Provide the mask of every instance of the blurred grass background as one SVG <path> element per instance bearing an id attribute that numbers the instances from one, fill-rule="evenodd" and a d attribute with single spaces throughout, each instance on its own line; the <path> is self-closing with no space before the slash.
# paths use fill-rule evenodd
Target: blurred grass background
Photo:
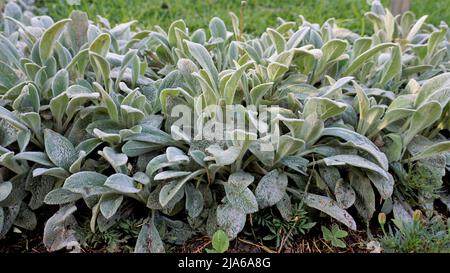
<path id="1" fill-rule="evenodd" d="M 47 9 L 48 14 L 58 20 L 68 16 L 72 10 L 79 9 L 88 13 L 90 19 L 95 19 L 96 15 L 100 15 L 108 19 L 112 23 L 119 23 L 137 19 L 142 27 L 150 28 L 155 25 L 159 25 L 166 30 L 172 21 L 183 18 L 190 29 L 207 28 L 211 18 L 217 16 L 223 19 L 231 29 L 231 22 L 228 14 L 231 10 L 239 16 L 240 4 L 241 0 L 79 0 L 81 5 L 68 5 L 66 0 L 37 0 L 37 5 L 42 8 Z M 369 10 L 366 0 L 248 0 L 245 10 L 245 29 L 247 33 L 257 34 L 263 32 L 266 28 L 275 24 L 277 16 L 287 20 L 298 20 L 298 15 L 302 14 L 307 20 L 316 23 L 322 23 L 331 16 L 338 20 L 339 25 L 361 33 L 370 31 L 370 24 L 364 17 L 364 13 Z M 427 21 L 436 24 L 442 21 L 450 22 L 450 0 L 411 0 L 411 10 L 419 17 L 426 14 L 430 15 Z M 389 6 L 391 0 L 382 0 L 383 4 Z"/>

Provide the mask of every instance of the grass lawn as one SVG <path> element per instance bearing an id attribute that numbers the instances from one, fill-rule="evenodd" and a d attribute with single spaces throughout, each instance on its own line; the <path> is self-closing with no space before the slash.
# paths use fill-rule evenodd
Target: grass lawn
<path id="1" fill-rule="evenodd" d="M 207 27 L 210 19 L 215 16 L 221 17 L 229 26 L 231 25 L 228 12 L 232 11 L 239 15 L 240 0 L 113 0 L 80 0 L 81 4 L 77 6 L 69 6 L 65 0 L 37 0 L 38 6 L 48 8 L 48 14 L 56 19 L 66 18 L 73 9 L 80 9 L 86 11 L 92 20 L 97 15 L 101 15 L 114 23 L 124 22 L 136 19 L 146 28 L 150 28 L 155 25 L 160 25 L 166 30 L 171 22 L 181 18 L 185 20 L 189 28 L 194 29 Z M 370 30 L 368 22 L 364 17 L 364 13 L 369 9 L 366 0 L 249 0 L 245 12 L 245 28 L 248 33 L 262 33 L 266 27 L 274 24 L 278 16 L 288 20 L 297 20 L 299 14 L 303 15 L 308 21 L 320 23 L 331 17 L 338 19 L 341 26 L 360 32 Z M 439 25 L 442 20 L 450 23 L 450 6 L 448 0 L 412 0 L 412 10 L 419 16 L 429 14 L 429 22 Z M 390 0 L 383 0 L 384 5 L 388 5 Z"/>

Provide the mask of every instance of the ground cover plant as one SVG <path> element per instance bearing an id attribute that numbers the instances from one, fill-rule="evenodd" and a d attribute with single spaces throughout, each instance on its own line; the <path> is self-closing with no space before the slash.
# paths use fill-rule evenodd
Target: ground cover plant
<path id="1" fill-rule="evenodd" d="M 363 231 L 370 242 L 385 251 L 418 251 L 449 252 L 448 211 L 450 204 L 448 174 L 450 167 L 450 33 L 447 23 L 430 24 L 427 16 L 418 17 L 410 11 L 396 17 L 377 0 L 371 2 L 365 15 L 374 33 L 362 35 L 342 27 L 332 17 L 320 25 L 307 21 L 303 16 L 289 21 L 281 19 L 261 33 L 249 34 L 244 31 L 246 22 L 242 12 L 230 13 L 230 26 L 216 16 L 203 28 L 193 29 L 182 19 L 176 20 L 167 28 L 155 26 L 150 30 L 142 28 L 134 21 L 113 25 L 104 17 L 90 18 L 83 11 L 73 11 L 68 18 L 57 21 L 46 15 L 36 15 L 27 1 L 8 1 L 4 8 L 0 39 L 0 239 L 7 240 L 13 233 L 42 228 L 42 241 L 47 251 L 82 251 L 87 245 L 106 244 L 111 251 L 164 252 L 185 244 L 197 236 L 207 236 L 212 240 L 204 251 L 224 252 L 241 236 L 261 246 L 263 241 L 274 245 L 266 251 L 280 251 L 312 230 L 324 235 L 323 241 L 337 248 L 346 248 L 345 238 L 352 232 Z M 435 245 L 421 245 L 423 238 L 433 238 Z"/>

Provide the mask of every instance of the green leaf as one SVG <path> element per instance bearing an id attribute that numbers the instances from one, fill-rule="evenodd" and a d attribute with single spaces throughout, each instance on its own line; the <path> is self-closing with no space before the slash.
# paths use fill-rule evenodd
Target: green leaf
<path id="1" fill-rule="evenodd" d="M 341 239 L 334 238 L 332 241 L 332 245 L 336 247 L 342 248 L 346 248 L 347 247 L 344 241 L 340 240 Z"/>
<path id="2" fill-rule="evenodd" d="M 36 214 L 25 204 L 23 202 L 20 206 L 20 210 L 19 213 L 14 221 L 14 225 L 20 228 L 22 228 L 26 230 L 33 230 L 36 228 L 37 222 Z"/>
<path id="3" fill-rule="evenodd" d="M 122 147 L 122 152 L 128 156 L 131 157 L 135 157 L 146 154 L 147 153 L 153 151 L 162 149 L 160 144 L 149 143 L 147 142 L 137 141 L 128 141 Z"/>
<path id="4" fill-rule="evenodd" d="M 356 194 L 356 199 L 354 205 L 360 215 L 367 221 L 371 219 L 376 210 L 375 205 L 376 204 L 375 195 L 369 179 L 358 172 L 350 172 L 349 175 L 350 184 L 354 190 Z"/>
<path id="5" fill-rule="evenodd" d="M 450 83 L 450 73 L 444 73 L 439 75 L 425 81 L 418 92 L 415 102 L 416 107 L 422 106 L 422 105 L 432 94 L 441 89 L 445 87 L 448 87 Z"/>
<path id="6" fill-rule="evenodd" d="M 96 138 L 89 138 L 91 139 L 87 139 L 79 143 L 75 148 L 76 151 L 78 152 L 83 151 L 88 155 L 98 147 L 98 146 L 102 144 L 102 141 Z"/>
<path id="7" fill-rule="evenodd" d="M 193 179 L 199 175 L 205 173 L 205 169 L 201 169 L 196 171 L 184 178 L 180 180 L 175 180 L 168 183 L 163 186 L 160 193 L 159 194 L 159 201 L 162 207 L 166 207 L 169 202 L 177 195 L 177 193 L 181 191 L 186 183 L 187 182 L 192 179 Z"/>
<path id="8" fill-rule="evenodd" d="M 109 116 L 111 120 L 117 123 L 119 123 L 119 111 L 117 106 L 110 96 L 103 88 L 100 84 L 94 82 L 93 86 L 97 91 L 101 93 L 103 102 L 106 106 Z"/>
<path id="9" fill-rule="evenodd" d="M 111 86 L 110 69 L 110 65 L 106 58 L 98 54 L 93 52 L 89 52 L 89 55 L 91 59 L 91 63 L 95 69 L 97 77 L 97 81 L 103 80 L 104 86 L 105 86 L 107 90 L 109 90 Z"/>
<path id="10" fill-rule="evenodd" d="M 352 77 L 345 77 L 341 78 L 335 82 L 330 86 L 323 88 L 323 92 L 321 89 L 321 93 L 320 96 L 323 97 L 332 98 L 335 94 L 336 93 L 340 91 L 338 90 L 342 90 L 342 88 L 352 80 L 355 79 Z"/>
<path id="11" fill-rule="evenodd" d="M 215 251 L 216 251 L 219 253 L 223 253 L 227 251 L 229 247 L 229 240 L 227 234 L 222 230 L 217 230 L 214 234 L 212 240 L 212 245 Z"/>
<path id="12" fill-rule="evenodd" d="M 292 219 L 293 212 L 292 211 L 292 205 L 290 196 L 286 193 L 283 197 L 276 205 L 276 206 L 282 217 L 285 221 L 291 221 Z"/>
<path id="13" fill-rule="evenodd" d="M 65 91 L 66 91 L 69 86 L 69 74 L 67 70 L 63 69 L 62 69 L 57 72 L 53 78 L 52 85 L 52 93 L 53 97 L 57 97 L 58 96 Z"/>
<path id="14" fill-rule="evenodd" d="M 240 171 L 230 174 L 230 175 L 228 179 L 228 183 L 237 186 L 239 190 L 243 190 L 245 189 L 252 184 L 254 180 L 254 176 L 248 173 L 241 170 L 238 170 Z"/>
<path id="15" fill-rule="evenodd" d="M 384 70 L 380 83 L 379 83 L 381 87 L 383 87 L 391 80 L 402 73 L 402 56 L 400 46 L 397 45 L 392 49 L 390 59 L 388 63 L 386 65 L 383 70 Z"/>
<path id="16" fill-rule="evenodd" d="M 78 52 L 83 45 L 88 42 L 87 35 L 89 24 L 87 13 L 80 11 L 75 10 L 70 13 L 70 18 L 72 21 L 68 23 L 67 28 L 67 32 L 70 38 L 71 45 L 74 52 Z"/>
<path id="17" fill-rule="evenodd" d="M 0 202 L 4 200 L 8 197 L 11 192 L 13 188 L 13 186 L 11 182 L 7 181 L 5 182 L 0 183 Z"/>
<path id="18" fill-rule="evenodd" d="M 152 217 L 143 225 L 139 234 L 134 251 L 134 253 L 165 253 L 163 242 L 155 225 Z"/>
<path id="19" fill-rule="evenodd" d="M 173 46 L 177 46 L 177 41 L 176 28 L 177 28 L 184 32 L 186 30 L 186 26 L 184 21 L 181 19 L 180 19 L 173 22 L 172 23 L 169 27 L 168 34 L 168 38 L 169 44 Z"/>
<path id="20" fill-rule="evenodd" d="M 229 204 L 219 205 L 217 208 L 217 222 L 220 227 L 227 233 L 229 239 L 232 240 L 242 231 L 245 225 L 246 219 L 246 215 L 240 210 L 235 208 Z"/>
<path id="21" fill-rule="evenodd" d="M 2 61 L 0 61 L 0 87 L 3 87 L 9 89 L 15 86 L 19 79 L 14 70 L 7 64 Z M 1 88 L 0 91 L 1 93 Z"/>
<path id="22" fill-rule="evenodd" d="M 277 62 L 272 62 L 268 65 L 267 70 L 270 81 L 274 81 L 273 82 L 280 80 L 281 77 L 289 70 L 289 66 L 288 65 Z"/>
<path id="23" fill-rule="evenodd" d="M 165 89 L 160 92 L 159 98 L 161 106 L 161 110 L 164 115 L 166 116 L 170 116 L 172 114 L 168 112 L 168 107 L 167 109 L 168 103 L 168 99 L 170 98 L 174 98 L 180 95 L 180 93 L 182 94 L 184 98 L 194 99 L 183 89 L 181 88 L 168 88 L 170 89 Z"/>
<path id="24" fill-rule="evenodd" d="M 18 129 L 25 130 L 25 131 L 28 130 L 27 126 L 26 126 L 11 112 L 2 106 L 0 106 L 0 118 L 4 119 L 7 121 L 12 125 Z"/>
<path id="25" fill-rule="evenodd" d="M 166 150 L 166 155 L 168 162 L 176 162 L 180 163 L 183 162 L 187 162 L 190 160 L 188 156 L 180 149 L 175 147 L 168 147 Z"/>
<path id="26" fill-rule="evenodd" d="M 45 225 L 44 229 L 43 242 L 49 252 L 60 250 L 64 248 L 80 248 L 80 246 L 75 235 L 75 231 L 74 228 L 77 227 L 77 223 L 73 215 L 73 213 L 77 210 L 76 206 L 72 205 L 68 205 L 60 208 L 53 216 L 49 218 Z"/>
<path id="27" fill-rule="evenodd" d="M 434 122 L 438 120 L 442 113 L 442 109 L 439 102 L 431 101 L 419 107 L 414 113 L 411 118 L 409 129 L 404 133 L 403 138 L 403 146 L 406 147 L 415 135 L 426 128 L 431 126 Z"/>
<path id="28" fill-rule="evenodd" d="M 390 47 L 393 47 L 397 45 L 394 43 L 383 43 L 375 46 L 366 51 L 354 59 L 343 73 L 344 76 L 352 75 L 353 74 L 366 62 L 371 58 L 380 52 Z"/>
<path id="29" fill-rule="evenodd" d="M 300 150 L 305 147 L 305 141 L 301 139 L 295 138 L 291 136 L 287 135 L 283 135 L 279 138 L 278 145 L 276 150 L 275 159 L 275 163 L 279 161 L 287 156 L 297 153 Z"/>
<path id="30" fill-rule="evenodd" d="M 108 142 L 110 144 L 114 146 L 121 142 L 121 138 L 119 134 L 117 133 L 107 133 L 103 131 L 96 128 L 94 130 L 93 128 L 92 134 L 96 137 L 100 139 L 104 142 Z"/>
<path id="31" fill-rule="evenodd" d="M 341 208 L 346 209 L 352 206 L 356 200 L 356 196 L 355 192 L 349 183 L 345 183 L 343 179 L 338 179 L 336 182 L 334 190 L 335 197 L 338 204 Z"/>
<path id="32" fill-rule="evenodd" d="M 232 146 L 225 150 L 223 150 L 216 144 L 210 146 L 205 150 L 209 153 L 212 154 L 212 157 L 208 156 L 204 161 L 215 160 L 216 164 L 223 166 L 228 165 L 229 165 L 235 162 L 239 156 L 240 152 L 240 148 L 236 146 Z"/>
<path id="33" fill-rule="evenodd" d="M 145 172 L 148 177 L 152 178 L 154 173 L 165 166 L 167 166 L 168 162 L 166 154 L 162 154 L 152 158 L 149 162 L 146 167 L 146 171 Z"/>
<path id="34" fill-rule="evenodd" d="M 305 204 L 311 207 L 319 210 L 329 215 L 342 223 L 351 229 L 356 231 L 356 224 L 352 216 L 346 211 L 339 207 L 337 203 L 333 200 L 327 197 L 309 193 L 305 195 L 304 200 Z"/>
<path id="35" fill-rule="evenodd" d="M 41 118 L 39 114 L 35 112 L 27 112 L 29 113 L 24 113 L 20 115 L 21 120 L 29 127 L 36 136 L 40 139 L 42 135 L 41 128 Z"/>
<path id="36" fill-rule="evenodd" d="M 67 139 L 63 136 L 49 129 L 45 129 L 44 132 L 45 148 L 48 158 L 57 166 L 68 170 L 75 160 L 76 158 L 76 151 L 72 143 Z"/>
<path id="37" fill-rule="evenodd" d="M 411 28 L 408 33 L 406 37 L 406 41 L 407 39 L 410 43 L 411 42 L 423 25 L 425 21 L 428 17 L 428 15 L 424 15 L 426 16 L 423 16 L 418 20 L 416 22 Z"/>
<path id="38" fill-rule="evenodd" d="M 72 192 L 73 191 L 62 188 L 58 188 L 51 191 L 46 195 L 44 200 L 45 204 L 52 205 L 61 205 L 74 202 L 82 198 L 83 197 L 81 194 Z"/>
<path id="39" fill-rule="evenodd" d="M 107 33 L 103 33 L 96 37 L 96 38 L 91 44 L 89 48 L 89 51 L 97 54 L 105 58 L 109 50 L 111 43 L 111 38 L 109 34 Z"/>
<path id="40" fill-rule="evenodd" d="M 77 158 L 72 164 L 69 169 L 70 172 L 73 173 L 79 172 L 82 166 L 83 162 L 86 157 L 86 152 L 84 151 L 80 151 L 79 153 L 78 151 L 78 156 Z"/>
<path id="41" fill-rule="evenodd" d="M 287 175 L 285 173 L 281 173 L 275 169 L 265 175 L 259 182 L 255 191 L 256 198 L 260 207 L 263 208 L 275 205 L 277 203 L 282 199 L 286 192 L 288 181 Z"/>
<path id="42" fill-rule="evenodd" d="M 257 106 L 261 103 L 260 102 L 266 93 L 272 88 L 273 84 L 273 82 L 268 82 L 270 83 L 263 83 L 256 86 L 251 89 L 250 93 L 251 103 L 256 106 Z"/>
<path id="43" fill-rule="evenodd" d="M 123 174 L 118 173 L 112 175 L 106 179 L 106 181 L 104 185 L 118 192 L 123 193 L 137 193 L 141 191 L 141 189 L 137 188 L 134 179 L 128 176 Z"/>
<path id="44" fill-rule="evenodd" d="M 14 159 L 17 160 L 25 160 L 37 163 L 44 166 L 48 166 L 51 167 L 55 165 L 51 162 L 46 154 L 42 152 L 23 152 L 14 156 Z"/>
<path id="45" fill-rule="evenodd" d="M 408 161 L 415 161 L 435 156 L 442 153 L 449 152 L 450 150 L 450 141 L 444 141 L 432 145 L 427 147 L 422 151 L 418 154 L 408 159 Z"/>
<path id="46" fill-rule="evenodd" d="M 138 134 L 134 134 L 125 138 L 125 140 L 132 140 L 151 143 L 156 144 L 167 146 L 173 143 L 174 143 L 174 141 L 171 137 L 170 135 L 159 129 L 152 126 L 147 126 L 149 127 L 143 127 L 142 132 L 143 133 Z"/>
<path id="47" fill-rule="evenodd" d="M 31 110 L 37 113 L 39 113 L 40 109 L 40 100 L 38 92 L 36 88 L 31 84 L 27 84 L 23 89 L 21 94 L 13 103 L 13 108 L 21 112 L 24 111 L 21 109 L 27 109 L 27 111 Z"/>
<path id="48" fill-rule="evenodd" d="M 309 161 L 306 159 L 300 156 L 294 156 L 287 156 L 283 157 L 280 161 L 281 164 L 286 166 L 306 176 L 307 168 Z"/>
<path id="49" fill-rule="evenodd" d="M 162 207 L 166 207 L 169 202 L 182 190 L 185 184 L 189 179 L 184 178 L 186 179 L 172 181 L 163 186 L 159 195 L 159 201 Z"/>
<path id="50" fill-rule="evenodd" d="M 386 154 L 390 162 L 400 161 L 402 154 L 402 149 L 403 147 L 401 135 L 393 133 L 390 134 L 387 134 L 385 137 L 389 138 L 390 140 L 386 146 Z"/>
<path id="51" fill-rule="evenodd" d="M 329 241 L 333 240 L 334 237 L 332 233 L 329 229 L 322 225 L 321 228 L 323 236 L 323 238 L 327 241 Z"/>
<path id="52" fill-rule="evenodd" d="M 98 153 L 105 158 L 109 163 L 116 171 L 117 172 L 121 172 L 126 173 L 126 165 L 128 161 L 128 158 L 126 154 L 116 152 L 115 150 L 109 147 L 104 147 L 102 151 Z"/>
<path id="53" fill-rule="evenodd" d="M 0 164 L 8 169 L 12 170 L 13 171 L 18 174 L 21 174 L 27 171 L 27 169 L 26 165 L 21 165 L 15 160 L 13 158 L 14 153 L 5 149 L 0 156 Z"/>
<path id="54" fill-rule="evenodd" d="M 435 54 L 437 48 L 439 43 L 446 37 L 448 27 L 444 27 L 440 29 L 432 32 L 429 38 L 427 46 L 427 56 L 431 56 Z"/>
<path id="55" fill-rule="evenodd" d="M 348 44 L 345 40 L 333 39 L 325 43 L 321 49 L 322 53 L 323 53 L 317 64 L 315 72 L 316 77 L 320 77 L 326 70 L 328 68 L 335 63 L 338 59 L 342 57 L 342 54 L 344 54 Z"/>
<path id="56" fill-rule="evenodd" d="M 158 173 L 153 179 L 156 181 L 161 180 L 165 180 L 169 179 L 178 178 L 191 174 L 193 172 L 179 171 L 165 171 Z"/>
<path id="57" fill-rule="evenodd" d="M 149 185 L 150 183 L 150 178 L 143 172 L 136 172 L 135 174 L 134 172 L 133 178 L 135 181 L 143 185 Z"/>
<path id="58" fill-rule="evenodd" d="M 355 155 L 338 155 L 329 157 L 320 160 L 316 163 L 324 162 L 328 166 L 339 166 L 348 165 L 373 171 L 367 173 L 367 174 L 378 190 L 382 198 L 386 199 L 392 195 L 394 183 L 394 180 L 391 174 L 380 167 L 374 163 L 362 157 Z"/>
<path id="59" fill-rule="evenodd" d="M 124 74 L 129 66 L 132 65 L 134 66 L 135 63 L 139 64 L 139 60 L 137 56 L 137 50 L 130 50 L 124 57 L 121 63 L 119 74 L 116 79 L 115 85 L 117 89 L 124 75 Z M 135 79 L 139 74 L 135 75 L 136 74 L 134 70 L 133 68 L 132 75 L 133 83 Z"/>
<path id="60" fill-rule="evenodd" d="M 275 30 L 271 28 L 268 28 L 267 30 L 267 34 L 268 34 L 276 50 L 277 54 L 280 54 L 285 51 L 286 43 L 283 37 L 280 33 Z"/>
<path id="61" fill-rule="evenodd" d="M 104 185 L 107 178 L 105 175 L 100 174 L 96 172 L 88 171 L 82 171 L 84 172 L 79 172 L 72 175 L 65 180 L 63 187 L 63 189 L 69 190 L 74 193 L 82 194 L 86 198 L 95 195 L 100 195 L 111 191 Z"/>
<path id="62" fill-rule="evenodd" d="M 100 211 L 102 214 L 106 219 L 110 219 L 117 211 L 122 203 L 123 199 L 123 195 L 117 194 L 104 194 L 106 195 L 102 195 L 102 196 L 99 202 L 100 202 Z"/>
<path id="63" fill-rule="evenodd" d="M 373 156 L 382 168 L 386 171 L 388 170 L 389 164 L 388 160 L 385 154 L 379 150 L 379 148 L 375 145 L 369 139 L 364 136 L 350 130 L 343 128 L 331 127 L 329 128 L 325 128 L 322 132 L 322 136 L 333 136 L 341 138 L 352 144 L 353 146 L 366 152 Z"/>
<path id="64" fill-rule="evenodd" d="M 66 19 L 59 21 L 54 24 L 44 32 L 40 40 L 39 47 L 39 52 L 42 63 L 46 63 L 49 58 L 53 55 L 53 51 L 56 43 L 66 24 L 72 20 L 70 19 Z"/>
<path id="65" fill-rule="evenodd" d="M 313 113 L 307 116 L 304 121 L 304 124 L 298 136 L 298 138 L 305 140 L 306 146 L 312 145 L 320 138 L 322 131 L 324 127 L 324 123 L 322 120 L 318 119 L 317 115 Z"/>
<path id="66" fill-rule="evenodd" d="M 86 68 L 89 63 L 89 49 L 83 49 L 77 53 L 66 67 L 66 70 L 72 73 L 75 67 L 77 73 L 80 74 L 84 74 Z"/>
<path id="67" fill-rule="evenodd" d="M 137 124 L 145 118 L 145 114 L 140 110 L 136 108 L 126 105 L 121 105 L 120 107 L 122 114 L 128 125 L 130 127 Z"/>
<path id="68" fill-rule="evenodd" d="M 225 191 L 227 199 L 233 207 L 240 210 L 246 214 L 253 213 L 258 211 L 258 204 L 254 194 L 252 193 L 250 189 L 246 188 L 242 188 L 241 185 L 228 182 L 224 184 Z"/>
<path id="69" fill-rule="evenodd" d="M 226 41 L 227 37 L 227 30 L 225 24 L 221 19 L 217 17 L 213 17 L 210 22 L 209 25 L 212 37 L 216 38 L 220 38 L 224 40 L 222 41 Z"/>
<path id="70" fill-rule="evenodd" d="M 206 155 L 203 151 L 197 150 L 190 150 L 189 153 L 192 159 L 198 164 L 203 167 L 206 167 L 206 165 L 204 161 L 204 159 L 206 156 Z"/>
<path id="71" fill-rule="evenodd" d="M 17 142 L 19 146 L 19 151 L 22 152 L 26 149 L 28 145 L 31 138 L 31 132 L 28 130 L 24 131 L 19 131 L 18 135 L 17 136 Z"/>
<path id="72" fill-rule="evenodd" d="M 261 161 L 264 165 L 268 166 L 272 166 L 274 161 L 275 154 L 274 150 L 275 150 L 271 141 L 270 136 L 265 137 L 267 138 L 262 138 L 258 139 L 252 143 L 250 144 L 249 149 L 256 158 Z"/>
<path id="73" fill-rule="evenodd" d="M 187 183 L 184 188 L 185 188 L 185 193 L 186 199 L 185 206 L 188 213 L 189 217 L 194 218 L 198 217 L 201 213 L 203 210 L 204 204 L 204 200 L 203 195 L 200 190 L 195 187 L 190 183 Z"/>
<path id="74" fill-rule="evenodd" d="M 243 65 L 238 68 L 232 75 L 226 83 L 225 86 L 223 95 L 225 99 L 226 104 L 229 105 L 233 104 L 237 87 L 240 80 L 246 69 L 252 65 L 253 65 L 253 61 L 250 61 Z"/>
<path id="75" fill-rule="evenodd" d="M 219 83 L 219 76 L 218 72 L 210 55 L 204 46 L 203 46 L 199 44 L 187 41 L 186 42 L 186 43 L 188 47 L 191 54 L 200 65 L 203 69 L 205 69 L 210 79 L 211 83 L 213 83 L 213 84 L 212 88 L 216 90 L 218 89 Z"/>
<path id="76" fill-rule="evenodd" d="M 33 170 L 33 175 L 34 177 L 41 176 L 46 175 L 44 176 L 49 176 L 61 179 L 65 179 L 70 176 L 70 173 L 66 170 L 62 168 L 58 167 L 54 167 L 56 168 L 49 168 L 51 169 L 43 168 L 37 168 Z"/>
<path id="77" fill-rule="evenodd" d="M 50 109 L 55 120 L 57 124 L 57 126 L 62 127 L 63 118 L 67 108 L 68 102 L 69 104 L 69 99 L 66 93 L 64 92 L 50 100 Z"/>
<path id="78" fill-rule="evenodd" d="M 336 116 L 344 112 L 347 108 L 346 104 L 335 101 L 328 98 L 313 97 L 308 99 L 305 104 L 303 111 L 304 116 L 307 116 L 316 112 L 320 119 L 325 120 L 332 117 Z"/>
<path id="79" fill-rule="evenodd" d="M 359 121 L 358 123 L 357 132 L 363 135 L 366 133 L 371 124 L 368 117 L 369 115 L 370 107 L 370 103 L 369 99 L 367 95 L 361 87 L 362 86 L 358 85 L 355 81 L 352 81 L 356 91 L 358 103 Z"/>
<path id="80" fill-rule="evenodd" d="M 396 121 L 407 118 L 411 116 L 412 116 L 415 111 L 414 109 L 398 108 L 396 108 L 395 101 L 403 96 L 399 96 L 394 102 L 392 102 L 381 121 L 377 126 L 375 133 L 383 129 Z M 372 135 L 374 134 L 373 132 Z"/>

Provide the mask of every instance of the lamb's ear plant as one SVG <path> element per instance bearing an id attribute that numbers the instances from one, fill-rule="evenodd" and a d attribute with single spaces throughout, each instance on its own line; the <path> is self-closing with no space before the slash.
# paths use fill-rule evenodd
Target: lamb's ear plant
<path id="1" fill-rule="evenodd" d="M 33 230 L 40 216 L 34 212 L 46 206 L 59 206 L 58 211 L 46 221 L 43 237 L 47 250 L 81 250 L 82 245 L 77 220 L 89 207 L 90 232 L 104 232 L 132 214 L 144 218 L 134 252 L 165 252 L 168 245 L 182 245 L 196 234 L 206 234 L 212 239 L 214 252 L 226 252 L 228 242 L 257 227 L 258 217 L 270 210 L 289 227 L 297 207 L 320 212 L 354 230 L 368 225 L 381 204 L 383 212 L 404 220 L 412 216 L 412 207 L 419 207 L 431 215 L 436 198 L 449 205 L 443 178 L 449 169 L 450 89 L 448 26 L 444 23 L 436 27 L 426 23 L 426 16 L 417 19 L 410 11 L 396 18 L 377 1 L 372 1 L 371 11 L 366 14 L 374 27 L 373 36 L 361 36 L 339 26 L 336 20 L 330 18 L 321 26 L 304 20 L 288 22 L 281 19 L 257 37 L 243 33 L 245 17 L 231 14 L 232 28 L 215 16 L 204 29 L 193 30 L 182 20 L 174 21 L 166 31 L 156 25 L 152 31 L 143 30 L 133 21 L 113 26 L 102 16 L 91 22 L 83 11 L 73 11 L 68 18 L 56 22 L 48 16 L 32 16 L 12 0 L 5 9 L 0 37 L 0 238 L 4 238 L 13 227 L 23 230 Z M 322 228 L 326 238 L 341 248 L 344 230 Z M 246 126 L 233 126 L 241 122 Z"/>

